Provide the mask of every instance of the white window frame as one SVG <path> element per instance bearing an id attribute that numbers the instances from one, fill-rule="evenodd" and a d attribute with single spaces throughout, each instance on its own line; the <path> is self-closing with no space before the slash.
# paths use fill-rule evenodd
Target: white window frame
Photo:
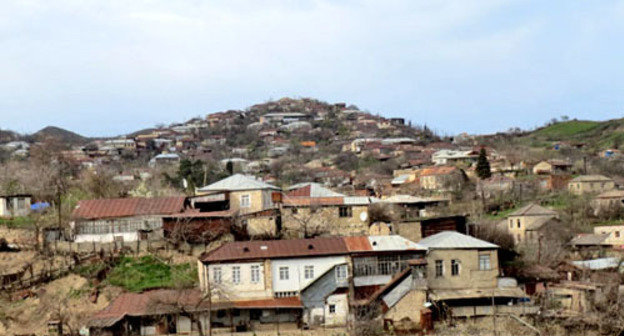
<path id="1" fill-rule="evenodd" d="M 491 258 L 490 254 L 480 254 L 479 257 L 479 270 L 482 271 L 488 271 L 492 269 L 491 266 Z"/>
<path id="2" fill-rule="evenodd" d="M 243 208 L 247 208 L 251 207 L 251 195 L 249 194 L 242 194 L 244 195 L 240 195 L 240 207 Z"/>
<path id="3" fill-rule="evenodd" d="M 221 267 L 214 267 L 213 270 L 213 282 L 216 284 L 220 284 L 222 281 L 222 271 Z"/>
<path id="4" fill-rule="evenodd" d="M 314 277 L 314 266 L 312 265 L 305 265 L 304 268 L 304 278 L 307 279 L 313 279 Z"/>
<path id="5" fill-rule="evenodd" d="M 250 268 L 250 274 L 251 282 L 254 283 L 259 283 L 260 281 L 260 266 L 258 265 L 251 265 Z"/>
<path id="6" fill-rule="evenodd" d="M 232 283 L 235 284 L 239 284 L 241 283 L 241 279 L 240 266 L 233 266 L 232 269 Z"/>
<path id="7" fill-rule="evenodd" d="M 444 271 L 444 264 L 443 260 L 435 260 L 434 265 L 434 271 L 435 277 L 443 277 L 445 272 Z M 438 270 L 439 268 L 440 272 L 438 274 Z"/>
<path id="8" fill-rule="evenodd" d="M 287 266 L 282 266 L 278 268 L 279 274 L 279 279 L 284 281 L 285 280 L 289 280 L 289 267 Z"/>
<path id="9" fill-rule="evenodd" d="M 339 280 L 345 280 L 347 277 L 348 276 L 347 267 L 346 265 L 338 265 L 336 269 L 336 278 Z"/>
<path id="10" fill-rule="evenodd" d="M 335 314 L 336 312 L 336 305 L 334 304 L 329 304 L 328 306 L 328 310 L 329 314 Z"/>

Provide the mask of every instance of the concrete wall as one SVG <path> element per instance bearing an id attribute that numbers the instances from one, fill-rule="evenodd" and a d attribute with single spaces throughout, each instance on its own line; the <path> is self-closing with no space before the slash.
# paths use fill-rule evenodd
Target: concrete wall
<path id="1" fill-rule="evenodd" d="M 272 190 L 251 190 L 249 191 L 240 191 L 230 192 L 229 197 L 230 205 L 230 209 L 238 211 L 241 214 L 251 213 L 273 208 L 275 207 L 271 199 Z M 250 207 L 241 207 L 240 201 L 243 195 L 250 195 Z"/>
<path id="2" fill-rule="evenodd" d="M 614 225 L 610 226 L 594 226 L 594 234 L 604 234 L 608 233 L 610 235 L 605 242 L 612 245 L 624 245 L 624 225 Z"/>
<path id="3" fill-rule="evenodd" d="M 206 279 L 209 279 L 211 287 L 213 291 L 225 293 L 225 298 L 215 297 L 215 301 L 226 299 L 230 301 L 255 299 L 272 298 L 273 294 L 270 287 L 267 284 L 267 275 L 265 263 L 261 262 L 239 263 L 213 264 L 208 266 L 204 265 L 199 272 L 202 290 L 207 292 L 207 284 Z M 251 266 L 258 266 L 260 270 L 259 282 L 251 282 Z M 240 283 L 233 283 L 233 271 L 234 267 L 240 267 Z M 216 268 L 221 269 L 221 283 L 217 283 L 214 278 Z M 206 277 L 206 271 L 208 271 L 208 276 Z"/>
<path id="4" fill-rule="evenodd" d="M 336 326 L 345 326 L 347 322 L 347 317 L 349 312 L 348 295 L 343 293 L 344 294 L 337 294 L 331 295 L 327 298 L 326 303 L 324 310 L 325 318 L 325 326 L 333 327 Z M 334 306 L 334 313 L 330 312 L 330 306 Z"/>
<path id="5" fill-rule="evenodd" d="M 532 236 L 528 238 L 526 228 L 539 220 L 546 218 L 553 218 L 555 216 L 547 215 L 545 216 L 509 216 L 506 220 L 505 224 L 508 232 L 513 236 L 515 244 L 526 243 L 535 243 L 537 238 Z"/>
<path id="6" fill-rule="evenodd" d="M 572 194 L 579 195 L 591 193 L 600 193 L 611 190 L 615 189 L 615 183 L 612 179 L 611 181 L 597 181 L 577 182 L 571 181 L 568 185 L 568 189 Z"/>
<path id="7" fill-rule="evenodd" d="M 467 289 L 492 288 L 497 286 L 497 278 L 499 274 L 498 256 L 496 250 L 459 249 L 445 250 L 437 249 L 439 250 L 431 250 L 427 256 L 427 276 L 430 289 L 434 290 L 441 289 Z M 486 254 L 490 256 L 490 270 L 483 271 L 479 270 L 479 254 Z M 439 277 L 436 276 L 435 268 L 436 260 L 442 260 L 444 268 L 443 276 Z M 453 276 L 451 270 L 451 259 L 459 260 L 459 275 Z"/>
<path id="8" fill-rule="evenodd" d="M 329 256 L 331 257 L 308 258 L 286 259 L 279 259 L 271 261 L 271 274 L 273 281 L 273 292 L 280 292 L 299 291 L 306 286 L 317 279 L 335 265 L 346 263 L 346 257 L 342 256 Z M 280 267 L 288 267 L 289 271 L 289 280 L 280 280 L 279 273 Z M 304 267 L 312 265 L 314 269 L 314 277 L 311 279 L 305 279 Z"/>
<path id="9" fill-rule="evenodd" d="M 402 321 L 399 329 L 410 330 L 417 328 L 419 326 L 421 317 L 421 310 L 425 308 L 424 304 L 427 300 L 426 291 L 422 290 L 410 290 L 407 294 L 385 313 L 384 318 L 394 320 L 395 327 L 399 327 L 396 322 Z"/>

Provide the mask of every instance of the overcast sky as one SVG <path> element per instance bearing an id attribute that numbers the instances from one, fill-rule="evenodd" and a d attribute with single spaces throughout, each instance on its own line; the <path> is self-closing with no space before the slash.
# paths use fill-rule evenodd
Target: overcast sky
<path id="1" fill-rule="evenodd" d="M 165 0 L 159 1 L 1 0 L 0 11 L 0 128 L 31 133 L 47 125 L 61 126 L 88 136 L 116 135 L 163 123 L 180 121 L 227 109 L 241 109 L 253 104 L 283 97 L 312 97 L 331 102 L 345 102 L 384 116 L 403 117 L 450 135 L 461 132 L 487 133 L 515 127 L 532 128 L 561 115 L 585 119 L 620 118 L 624 113 L 624 1 L 575 0 L 497 1 L 491 0 L 321 1 L 239 1 Z"/>

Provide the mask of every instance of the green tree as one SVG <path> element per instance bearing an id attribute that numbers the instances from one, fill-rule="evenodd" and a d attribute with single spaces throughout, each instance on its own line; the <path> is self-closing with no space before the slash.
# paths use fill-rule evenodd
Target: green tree
<path id="1" fill-rule="evenodd" d="M 486 179 L 490 177 L 491 177 L 491 173 L 489 161 L 488 161 L 486 153 L 485 148 L 482 147 L 480 151 L 478 159 L 476 168 L 476 172 L 479 178 L 482 179 Z"/>

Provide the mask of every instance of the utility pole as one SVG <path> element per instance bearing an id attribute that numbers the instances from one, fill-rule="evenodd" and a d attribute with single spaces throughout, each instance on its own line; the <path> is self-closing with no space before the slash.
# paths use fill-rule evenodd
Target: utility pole
<path id="1" fill-rule="evenodd" d="M 493 290 L 491 298 L 492 306 L 493 328 L 494 330 L 494 336 L 496 336 L 498 335 L 497 330 L 496 311 L 494 295 L 494 290 Z"/>

